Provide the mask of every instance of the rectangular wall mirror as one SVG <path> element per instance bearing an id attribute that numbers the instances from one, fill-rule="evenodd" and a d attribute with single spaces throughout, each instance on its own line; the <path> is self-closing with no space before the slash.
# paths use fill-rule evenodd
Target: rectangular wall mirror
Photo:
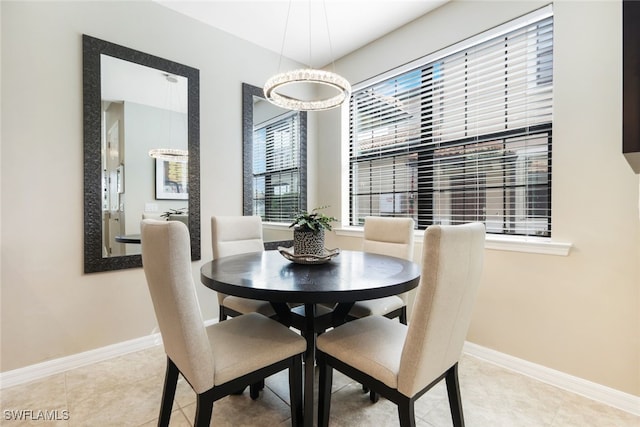
<path id="1" fill-rule="evenodd" d="M 279 222 L 290 223 L 296 213 L 307 208 L 307 112 L 286 110 L 272 104 L 265 99 L 263 89 L 243 82 L 243 197 L 244 215 L 258 215 L 266 222 Z"/>
<path id="2" fill-rule="evenodd" d="M 140 244 L 140 221 L 144 218 L 182 221 L 188 225 L 191 238 L 191 255 L 193 260 L 200 259 L 199 141 L 199 71 L 194 68 L 85 35 L 83 39 L 84 149 L 85 220 L 84 225 L 85 247 L 84 273 L 137 267 L 141 267 Z"/>

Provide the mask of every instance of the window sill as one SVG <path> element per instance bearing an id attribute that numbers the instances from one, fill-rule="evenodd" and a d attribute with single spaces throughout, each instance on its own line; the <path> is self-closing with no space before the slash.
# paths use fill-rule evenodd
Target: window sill
<path id="1" fill-rule="evenodd" d="M 485 244 L 486 249 L 540 254 L 560 256 L 568 256 L 572 245 L 571 243 L 559 242 L 555 242 L 548 238 L 517 236 L 506 236 L 491 234 L 487 234 Z M 363 227 L 345 227 L 343 228 L 334 228 L 335 233 L 340 236 L 357 237 L 363 237 Z M 422 243 L 423 239 L 423 231 L 415 231 L 415 242 Z"/>
<path id="2" fill-rule="evenodd" d="M 561 242 L 555 242 L 548 238 L 525 236 L 505 236 L 488 234 L 485 243 L 485 248 L 488 249 L 532 253 L 561 256 L 568 256 L 573 243 Z"/>
<path id="3" fill-rule="evenodd" d="M 288 230 L 290 225 L 290 223 L 285 223 L 267 222 L 263 222 L 262 224 L 264 229 L 281 230 Z"/>

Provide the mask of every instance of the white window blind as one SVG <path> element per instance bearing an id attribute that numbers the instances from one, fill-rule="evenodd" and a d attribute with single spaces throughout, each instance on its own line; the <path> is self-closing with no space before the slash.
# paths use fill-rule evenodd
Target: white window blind
<path id="1" fill-rule="evenodd" d="M 357 88 L 352 94 L 350 106 L 350 220 L 352 225 L 361 225 L 366 215 L 413 217 L 420 230 L 431 224 L 455 224 L 477 221 L 485 223 L 489 233 L 551 236 L 551 160 L 553 85 L 553 17 L 547 16 L 537 20 L 521 19 L 506 32 L 458 50 L 450 48 L 442 56 L 434 55 L 397 75 Z"/>
<path id="2" fill-rule="evenodd" d="M 289 222 L 300 209 L 300 174 L 299 117 L 297 112 L 292 112 L 253 127 L 253 214 L 261 216 L 264 222 Z"/>

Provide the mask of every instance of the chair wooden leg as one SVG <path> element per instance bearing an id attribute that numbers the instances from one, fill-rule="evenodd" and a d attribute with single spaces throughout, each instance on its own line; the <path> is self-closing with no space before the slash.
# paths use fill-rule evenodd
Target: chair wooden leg
<path id="1" fill-rule="evenodd" d="M 362 386 L 363 393 L 369 393 L 369 397 L 371 402 L 373 403 L 377 403 L 379 400 L 379 394 L 374 391 L 369 389 L 367 386 L 363 385 Z"/>
<path id="2" fill-rule="evenodd" d="M 177 367 L 171 359 L 167 356 L 167 362 L 164 385 L 160 411 L 158 423 L 158 426 L 168 426 L 170 419 L 176 390 L 179 371 Z"/>
<path id="3" fill-rule="evenodd" d="M 333 372 L 333 368 L 326 363 L 323 359 L 318 361 L 319 369 L 319 375 L 318 420 L 318 427 L 327 427 L 329 423 L 331 397 L 331 393 Z M 305 414 L 305 416 L 313 416 L 313 414 Z"/>
<path id="4" fill-rule="evenodd" d="M 446 381 L 449 403 L 454 427 L 464 427 L 464 420 L 459 383 L 458 374 L 458 362 L 446 372 Z"/>
<path id="5" fill-rule="evenodd" d="M 400 423 L 400 427 L 414 427 L 416 426 L 414 406 L 414 401 L 410 398 L 401 399 L 398 403 L 398 411 Z"/>
<path id="6" fill-rule="evenodd" d="M 303 409 L 302 386 L 302 365 L 301 356 L 294 356 L 292 365 L 289 369 L 289 381 L 290 403 L 292 426 L 296 427 L 303 425 Z"/>
<path id="7" fill-rule="evenodd" d="M 256 383 L 250 385 L 250 396 L 252 400 L 256 400 L 259 396 L 259 392 L 264 389 L 265 385 L 265 383 L 264 378 Z"/>
<path id="8" fill-rule="evenodd" d="M 213 405 L 214 403 L 213 394 L 206 392 L 197 395 L 196 408 L 194 427 L 209 427 L 212 416 Z"/>
<path id="9" fill-rule="evenodd" d="M 250 397 L 252 400 L 256 400 L 259 397 L 260 387 L 259 383 L 255 383 L 250 385 Z"/>

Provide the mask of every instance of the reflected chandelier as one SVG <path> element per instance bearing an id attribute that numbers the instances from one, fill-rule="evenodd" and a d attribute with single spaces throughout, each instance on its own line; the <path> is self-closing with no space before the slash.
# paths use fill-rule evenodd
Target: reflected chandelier
<path id="1" fill-rule="evenodd" d="M 188 163 L 188 150 L 173 148 L 157 148 L 149 150 L 149 157 L 171 162 Z M 167 73 L 163 73 L 166 79 L 169 84 L 167 93 L 168 93 L 166 104 L 166 108 L 172 110 L 172 105 L 171 101 L 173 98 L 173 85 L 179 82 L 178 77 Z M 169 118 L 169 139 L 172 140 L 171 118 Z"/>
<path id="2" fill-rule="evenodd" d="M 348 81 L 343 77 L 333 72 L 310 68 L 305 69 L 297 69 L 277 74 L 269 78 L 266 82 L 263 89 L 266 99 L 277 106 L 292 110 L 313 111 L 326 110 L 340 106 L 349 96 L 351 92 L 351 87 Z M 287 86 L 294 85 L 301 83 L 317 85 L 328 87 L 338 92 L 336 95 L 325 98 L 308 100 L 297 98 L 291 95 L 285 94 L 279 91 Z M 291 0 L 290 0 L 280 56 L 282 60 L 291 6 Z M 325 3 L 323 2 L 323 6 L 330 49 L 331 51 L 331 44 Z M 311 43 L 311 29 L 309 23 L 309 40 Z M 309 17 L 311 14 L 310 9 L 311 5 L 309 1 Z"/>
<path id="3" fill-rule="evenodd" d="M 187 150 L 168 148 L 158 148 L 149 150 L 149 156 L 153 158 L 160 159 L 165 161 L 185 163 L 188 161 L 188 152 Z"/>

